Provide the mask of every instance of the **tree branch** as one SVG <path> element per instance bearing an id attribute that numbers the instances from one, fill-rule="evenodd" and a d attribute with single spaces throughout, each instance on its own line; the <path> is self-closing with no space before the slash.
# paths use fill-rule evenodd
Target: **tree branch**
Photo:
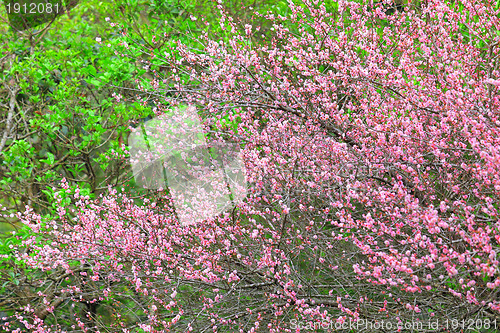
<path id="1" fill-rule="evenodd" d="M 16 102 L 16 95 L 19 90 L 20 90 L 19 87 L 12 89 L 8 86 L 10 98 L 8 116 L 7 115 L 6 127 L 5 131 L 0 142 L 0 151 L 1 153 L 5 145 L 7 139 L 10 134 L 11 130 L 14 113 Z"/>

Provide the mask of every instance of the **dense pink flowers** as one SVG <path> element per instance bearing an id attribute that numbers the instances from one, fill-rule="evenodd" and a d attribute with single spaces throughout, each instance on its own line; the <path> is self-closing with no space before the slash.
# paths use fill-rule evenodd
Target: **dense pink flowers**
<path id="1" fill-rule="evenodd" d="M 122 287 L 133 289 L 146 316 L 140 326 L 146 331 L 241 331 L 291 332 L 290 319 L 339 322 L 367 318 L 399 322 L 416 318 L 422 321 L 449 317 L 451 303 L 454 317 L 493 318 L 499 314 L 500 302 L 496 296 L 500 282 L 498 252 L 500 241 L 500 103 L 497 92 L 500 76 L 497 68 L 499 13 L 492 1 L 428 1 L 419 8 L 408 8 L 390 15 L 380 6 L 341 0 L 335 13 L 328 13 L 323 4 L 304 1 L 302 5 L 290 4 L 290 15 L 286 18 L 270 14 L 272 37 L 262 46 L 254 46 L 247 38 L 257 30 L 249 24 L 241 29 L 223 13 L 220 25 L 234 32 L 226 42 L 202 39 L 202 52 L 178 42 L 175 50 L 168 50 L 165 60 L 173 68 L 169 76 L 155 79 L 155 91 L 162 92 L 161 82 L 173 83 L 178 91 L 168 100 L 196 105 L 204 117 L 204 126 L 215 136 L 229 138 L 241 143 L 249 185 L 248 198 L 231 211 L 197 225 L 181 226 L 164 192 L 156 194 L 164 203 L 137 202 L 112 190 L 109 195 L 94 201 L 74 195 L 77 210 L 74 216 L 61 207 L 61 220 L 41 224 L 38 216 L 27 214 L 23 221 L 51 241 L 26 240 L 26 244 L 37 248 L 35 256 L 22 255 L 27 264 L 44 269 L 63 268 L 81 284 L 67 290 L 75 300 L 83 296 L 88 300 L 128 293 Z M 170 53 L 178 52 L 183 61 L 176 61 Z M 238 124 L 230 131 L 228 123 Z"/>

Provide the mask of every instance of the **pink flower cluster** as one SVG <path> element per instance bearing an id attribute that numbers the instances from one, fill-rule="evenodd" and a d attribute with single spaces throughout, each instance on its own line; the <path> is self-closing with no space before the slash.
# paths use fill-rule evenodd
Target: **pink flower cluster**
<path id="1" fill-rule="evenodd" d="M 322 2 L 305 0 L 300 6 L 290 1 L 290 15 L 285 18 L 267 15 L 273 25 L 272 36 L 260 47 L 248 42 L 252 26 L 239 27 L 222 12 L 221 25 L 234 32 L 226 42 L 202 39 L 203 53 L 177 42 L 176 49 L 184 61 L 166 60 L 177 70 L 155 82 L 169 82 L 177 88 L 176 99 L 203 108 L 205 127 L 241 143 L 250 187 L 247 199 L 232 211 L 196 225 L 181 227 L 163 192 L 156 195 L 163 203 L 147 202 L 140 203 L 114 191 L 96 201 L 75 197 L 77 210 L 72 221 L 63 209 L 60 220 L 47 222 L 44 229 L 35 215 L 27 215 L 24 222 L 53 242 L 40 243 L 34 237 L 25 243 L 38 249 L 35 255 L 21 257 L 33 267 L 44 269 L 64 268 L 71 275 L 87 269 L 92 279 L 76 279 L 87 289 L 107 285 L 114 295 L 134 295 L 147 314 L 140 326 L 146 331 L 241 331 L 292 332 L 286 322 L 293 318 L 310 321 L 376 318 L 398 322 L 402 320 L 476 316 L 494 318 L 500 311 L 500 300 L 496 297 L 500 283 L 498 254 L 500 243 L 500 101 L 498 97 L 499 13 L 494 1 L 427 1 L 419 7 L 388 15 L 382 5 L 362 5 L 356 1 L 339 0 L 336 12 L 328 12 Z M 93 293 L 73 291 L 72 297 L 96 298 Z M 236 130 L 228 130 L 227 121 L 238 124 Z"/>

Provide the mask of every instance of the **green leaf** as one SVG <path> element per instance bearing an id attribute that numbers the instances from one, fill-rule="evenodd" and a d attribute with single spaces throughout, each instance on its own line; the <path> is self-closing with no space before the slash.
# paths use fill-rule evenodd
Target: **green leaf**
<path id="1" fill-rule="evenodd" d="M 97 72 L 94 66 L 90 66 L 88 67 L 87 68 L 87 73 L 92 76 L 95 76 Z"/>
<path id="2" fill-rule="evenodd" d="M 93 85 L 97 87 L 100 87 L 101 85 L 101 81 L 98 80 L 93 78 L 90 78 L 88 81 L 88 83 Z"/>
<path id="3" fill-rule="evenodd" d="M 45 159 L 41 160 L 41 162 L 51 165 L 53 165 L 55 161 L 55 157 L 52 153 L 48 152 L 47 153 L 47 159 Z"/>

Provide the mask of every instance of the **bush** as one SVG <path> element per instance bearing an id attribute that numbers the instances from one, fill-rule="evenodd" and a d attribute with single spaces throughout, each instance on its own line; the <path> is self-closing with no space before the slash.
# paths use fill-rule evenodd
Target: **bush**
<path id="1" fill-rule="evenodd" d="M 358 1 L 334 2 L 330 12 L 319 2 L 290 3 L 288 14 L 266 14 L 273 37 L 262 45 L 252 43 L 251 35 L 258 34 L 258 27 L 238 26 L 222 9 L 219 26 L 226 34 L 222 40 L 211 40 L 209 35 L 167 43 L 161 53 L 135 42 L 130 33 L 122 29 L 121 44 L 115 43 L 118 56 L 135 58 L 139 54 L 150 75 L 139 82 L 143 100 L 152 100 L 158 116 L 181 102 L 196 106 L 211 137 L 236 140 L 242 147 L 251 194 L 233 210 L 199 224 L 186 226 L 178 223 L 168 191 L 160 190 L 140 202 L 117 190 L 96 199 L 75 192 L 75 213 L 61 203 L 73 192 L 67 184 L 56 204 L 61 207 L 58 217 L 41 224 L 42 218 L 30 212 L 22 219 L 40 239 L 27 241 L 33 252 L 16 256 L 34 269 L 61 269 L 69 281 L 42 296 L 34 311 L 26 310 L 32 328 L 67 330 L 73 325 L 100 330 L 158 331 L 287 332 L 358 320 L 379 321 L 394 328 L 412 321 L 429 328 L 436 322 L 440 329 L 450 329 L 448 318 L 460 318 L 465 323 L 481 321 L 482 329 L 492 329 L 500 309 L 496 293 L 500 282 L 497 253 L 500 240 L 498 204 L 500 192 L 499 152 L 498 72 L 495 66 L 498 36 L 493 28 L 500 23 L 495 2 L 437 1 L 390 12 L 380 4 L 369 5 Z M 56 314 L 36 323 L 36 316 L 57 309 L 49 306 L 59 298 L 83 308 L 79 318 L 66 315 L 62 323 Z"/>

